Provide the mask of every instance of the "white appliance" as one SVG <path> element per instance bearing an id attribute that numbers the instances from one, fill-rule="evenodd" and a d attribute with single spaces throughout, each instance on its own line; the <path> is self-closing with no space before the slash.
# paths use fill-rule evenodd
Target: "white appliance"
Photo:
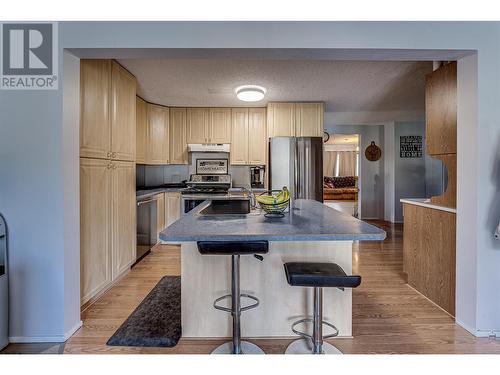
<path id="1" fill-rule="evenodd" d="M 9 321 L 8 316 L 8 282 L 7 259 L 7 230 L 6 223 L 2 215 L 0 213 L 0 350 L 8 345 L 8 325 Z"/>
<path id="2" fill-rule="evenodd" d="M 216 153 L 219 152 L 229 153 L 230 151 L 230 144 L 188 144 L 188 152 L 212 152 Z"/>

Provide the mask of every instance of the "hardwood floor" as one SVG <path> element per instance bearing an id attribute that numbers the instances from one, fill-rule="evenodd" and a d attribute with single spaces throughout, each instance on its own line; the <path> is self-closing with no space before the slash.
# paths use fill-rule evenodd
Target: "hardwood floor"
<path id="1" fill-rule="evenodd" d="M 345 338 L 329 340 L 345 353 L 495 353 L 500 354 L 500 339 L 478 339 L 454 323 L 453 318 L 406 284 L 402 274 L 402 225 L 374 222 L 385 229 L 389 235 L 385 241 L 355 243 L 353 254 L 353 273 L 361 274 L 363 278 L 362 285 L 353 291 L 353 338 Z M 83 327 L 66 342 L 64 353 L 208 353 L 225 340 L 191 340 L 181 339 L 176 348 L 155 348 L 109 347 L 105 344 L 108 339 L 148 293 L 164 275 L 180 275 L 180 252 L 178 247 L 170 246 L 160 246 L 82 314 Z M 280 340 L 251 340 L 259 345 L 267 353 L 283 353 L 290 340 Z"/>

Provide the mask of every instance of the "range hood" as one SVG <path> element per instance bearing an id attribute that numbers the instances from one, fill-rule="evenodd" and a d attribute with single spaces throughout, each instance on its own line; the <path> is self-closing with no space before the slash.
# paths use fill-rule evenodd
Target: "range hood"
<path id="1" fill-rule="evenodd" d="M 188 144 L 188 152 L 215 152 L 219 153 L 223 152 L 228 153 L 230 152 L 230 144 Z"/>

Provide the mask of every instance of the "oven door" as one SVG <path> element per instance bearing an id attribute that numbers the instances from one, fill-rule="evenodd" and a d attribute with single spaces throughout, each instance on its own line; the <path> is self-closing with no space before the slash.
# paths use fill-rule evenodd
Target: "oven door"
<path id="1" fill-rule="evenodd" d="M 136 263 L 139 262 L 142 258 L 146 256 L 156 244 L 157 240 L 157 196 L 153 196 L 152 198 L 137 202 L 137 243 L 136 250 L 137 248 Z"/>

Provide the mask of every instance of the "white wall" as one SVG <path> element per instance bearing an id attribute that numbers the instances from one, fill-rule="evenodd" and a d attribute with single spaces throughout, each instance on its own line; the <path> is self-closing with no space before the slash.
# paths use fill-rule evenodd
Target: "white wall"
<path id="1" fill-rule="evenodd" d="M 500 63 L 500 27 L 498 23 L 456 22 L 315 22 L 245 23 L 229 22 L 191 23 L 133 22 L 82 23 L 64 22 L 59 24 L 59 48 L 127 48 L 263 48 L 271 50 L 278 48 L 308 48 L 343 49 L 346 58 L 353 49 L 363 49 L 365 57 L 376 51 L 378 58 L 393 58 L 395 48 L 411 51 L 413 58 L 441 59 L 452 49 L 478 51 L 477 91 L 480 102 L 476 114 L 470 106 L 459 117 L 459 156 L 458 233 L 470 235 L 466 243 L 457 241 L 457 255 L 467 252 L 471 262 L 457 262 L 457 291 L 457 320 L 474 332 L 481 334 L 489 330 L 500 329 L 500 299 L 498 293 L 500 282 L 500 245 L 492 239 L 493 224 L 498 222 L 498 153 L 500 138 L 500 113 L 497 106 L 500 101 L 500 81 L 498 67 Z M 62 337 L 66 326 L 78 325 L 78 321 L 63 323 L 67 308 L 75 309 L 64 302 L 64 274 L 79 271 L 74 265 L 65 264 L 65 255 L 77 256 L 79 248 L 65 248 L 65 204 L 65 178 L 63 162 L 62 89 L 52 92 L 0 91 L 0 210 L 8 220 L 11 231 L 11 312 L 12 316 L 11 335 L 34 340 L 38 337 Z M 473 154 L 464 138 L 481 141 L 481 147 Z M 475 306 L 475 318 L 465 313 L 462 307 L 467 304 Z M 464 294 L 466 276 L 472 278 Z M 79 152 L 76 148 L 68 151 L 73 157 Z M 477 266 L 477 275 L 470 270 Z"/>

